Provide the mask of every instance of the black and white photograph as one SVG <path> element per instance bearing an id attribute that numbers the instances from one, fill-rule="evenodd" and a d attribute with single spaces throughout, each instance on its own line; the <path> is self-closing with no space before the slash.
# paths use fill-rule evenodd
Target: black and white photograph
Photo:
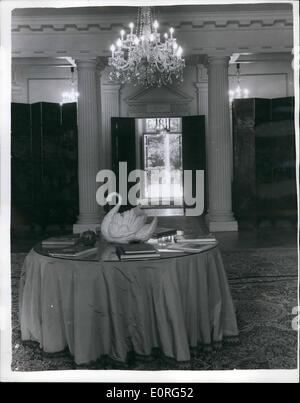
<path id="1" fill-rule="evenodd" d="M 1 0 L 0 5 L 0 60 L 1 198 L 0 221 L 1 269 L 0 276 L 1 382 L 135 382 L 137 387 L 122 395 L 122 390 L 108 390 L 106 398 L 142 399 L 137 383 L 200 382 L 299 382 L 299 264 L 298 260 L 299 122 L 299 5 L 297 1 L 145 1 Z M 172 395 L 151 397 L 198 397 L 195 392 L 176 388 L 167 391 Z"/>

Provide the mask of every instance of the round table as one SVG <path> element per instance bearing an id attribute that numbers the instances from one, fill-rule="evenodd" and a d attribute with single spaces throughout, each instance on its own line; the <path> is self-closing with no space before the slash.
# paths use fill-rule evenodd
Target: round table
<path id="1" fill-rule="evenodd" d="M 62 351 L 68 348 L 77 364 L 85 364 L 96 360 L 105 355 L 124 363 L 128 353 L 133 350 L 137 355 L 150 356 L 153 348 L 159 348 L 166 357 L 170 357 L 178 361 L 189 361 L 191 357 L 191 349 L 200 345 L 206 346 L 222 342 L 223 338 L 237 336 L 238 332 L 234 308 L 220 252 L 217 243 L 208 245 L 206 250 L 198 253 L 161 253 L 161 258 L 152 260 L 120 261 L 116 258 L 114 245 L 100 243 L 96 254 L 88 258 L 61 259 L 49 256 L 49 251 L 38 245 L 30 251 L 24 262 L 20 284 L 20 317 L 22 340 L 30 340 L 37 341 L 45 352 L 52 353 Z"/>

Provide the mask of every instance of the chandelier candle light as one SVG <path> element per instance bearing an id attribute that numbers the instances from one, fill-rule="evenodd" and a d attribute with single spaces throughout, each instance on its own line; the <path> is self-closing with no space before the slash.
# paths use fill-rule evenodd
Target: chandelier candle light
<path id="1" fill-rule="evenodd" d="M 183 81 L 183 69 L 185 66 L 185 61 L 182 57 L 183 50 L 177 43 L 176 38 L 174 38 L 174 28 L 169 28 L 169 33 L 164 33 L 164 39 L 162 40 L 158 31 L 158 21 L 156 20 L 152 23 L 151 7 L 139 7 L 138 21 L 135 34 L 134 32 L 134 23 L 129 23 L 130 32 L 127 33 L 123 30 L 120 31 L 120 37 L 115 44 L 111 45 L 111 50 L 112 54 L 108 63 L 111 68 L 109 79 L 123 84 L 128 83 L 135 85 L 140 85 L 145 87 L 166 85 L 171 84 L 173 79 L 179 80 Z"/>

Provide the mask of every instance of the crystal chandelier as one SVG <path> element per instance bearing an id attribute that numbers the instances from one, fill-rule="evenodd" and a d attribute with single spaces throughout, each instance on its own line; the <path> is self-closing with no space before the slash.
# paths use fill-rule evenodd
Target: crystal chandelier
<path id="1" fill-rule="evenodd" d="M 237 69 L 236 73 L 237 87 L 236 86 L 235 90 L 230 90 L 229 92 L 230 102 L 237 98 L 248 98 L 249 96 L 249 90 L 246 88 L 242 89 L 241 86 L 240 69 L 240 65 L 241 64 L 237 63 Z"/>
<path id="2" fill-rule="evenodd" d="M 179 80 L 183 81 L 183 69 L 185 66 L 185 61 L 182 57 L 182 49 L 177 43 L 176 38 L 174 38 L 174 28 L 169 28 L 169 33 L 164 33 L 164 40 L 162 40 L 158 31 L 158 20 L 152 21 L 151 7 L 139 7 L 136 31 L 134 32 L 134 23 L 129 23 L 130 32 L 126 34 L 124 30 L 121 30 L 119 39 L 111 47 L 112 54 L 108 62 L 111 69 L 109 77 L 112 81 L 116 81 L 123 84 L 129 83 L 146 87 L 153 86 L 159 86 L 171 84 L 173 79 Z"/>
<path id="3" fill-rule="evenodd" d="M 66 91 L 62 93 L 62 99 L 61 104 L 75 102 L 77 102 L 79 95 L 79 94 L 75 87 L 74 78 L 74 67 L 71 67 L 71 87 L 70 91 Z"/>

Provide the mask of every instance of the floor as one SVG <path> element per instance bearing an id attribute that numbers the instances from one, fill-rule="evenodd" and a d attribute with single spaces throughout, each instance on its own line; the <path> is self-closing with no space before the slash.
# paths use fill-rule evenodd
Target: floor
<path id="1" fill-rule="evenodd" d="M 224 232 L 215 234 L 220 244 L 220 249 L 224 251 L 237 250 L 235 249 L 262 248 L 297 248 L 297 229 L 271 229 L 241 230 L 237 232 Z"/>
<path id="2" fill-rule="evenodd" d="M 223 346 L 222 350 L 205 354 L 199 351 L 192 359 L 189 367 L 183 369 L 200 370 L 248 369 L 291 369 L 296 367 L 297 349 L 297 333 L 291 328 L 292 310 L 297 304 L 297 231 L 295 227 L 280 228 L 274 227 L 255 229 L 241 229 L 237 232 L 226 232 L 214 234 L 219 242 L 223 260 L 236 310 L 238 324 L 240 335 L 240 343 L 236 346 Z M 58 235 L 63 232 L 56 228 L 50 228 L 45 232 L 13 231 L 11 239 L 12 253 L 12 275 L 13 327 L 12 338 L 14 347 L 13 352 L 12 367 L 13 371 L 34 371 L 80 369 L 69 355 L 59 353 L 50 357 L 42 351 L 37 344 L 27 345 L 21 341 L 18 317 L 18 293 L 19 275 L 25 254 L 15 252 L 28 252 L 34 244 L 52 235 Z M 99 360 L 83 369 L 109 369 L 164 370 L 182 369 L 159 356 L 148 361 L 135 360 L 120 368 L 115 362 Z M 207 229 L 201 220 L 179 217 L 165 218 L 159 218 L 159 226 L 164 227 L 174 227 L 182 229 L 187 233 L 191 232 L 206 233 Z"/>
<path id="3" fill-rule="evenodd" d="M 220 233 L 216 234 L 221 246 L 223 261 L 235 307 L 240 335 L 240 343 L 236 345 L 224 345 L 220 351 L 212 351 L 208 353 L 197 351 L 188 366 L 183 368 L 166 360 L 160 355 L 153 357 L 149 360 L 140 360 L 133 357 L 125 366 L 121 367 L 117 363 L 110 360 L 100 360 L 83 368 L 76 365 L 70 355 L 63 352 L 52 355 L 48 355 L 42 351 L 37 343 L 27 344 L 21 341 L 21 336 L 18 318 L 18 294 L 20 273 L 25 253 L 12 253 L 12 272 L 13 330 L 12 334 L 13 348 L 12 370 L 17 371 L 32 371 L 80 369 L 104 369 L 165 370 L 184 369 L 201 370 L 250 369 L 295 369 L 297 364 L 297 333 L 293 330 L 291 325 L 293 317 L 292 310 L 297 304 L 297 264 L 296 231 L 289 229 L 282 230 L 278 229 L 242 230 L 237 233 Z M 47 234 L 36 235 L 30 234 L 24 235 L 13 236 L 12 242 L 13 250 L 27 252 L 36 242 Z"/>

